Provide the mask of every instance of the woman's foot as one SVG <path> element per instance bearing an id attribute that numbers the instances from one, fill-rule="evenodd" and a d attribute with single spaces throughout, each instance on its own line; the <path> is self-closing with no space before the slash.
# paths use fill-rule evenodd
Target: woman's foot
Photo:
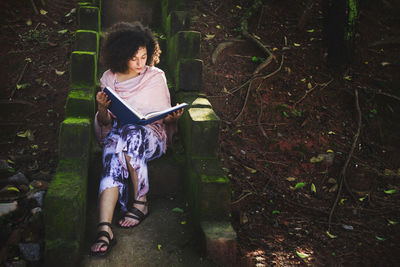
<path id="1" fill-rule="evenodd" d="M 127 211 L 119 221 L 118 223 L 121 228 L 130 228 L 134 227 L 144 220 L 148 215 L 148 208 L 147 203 L 146 201 L 142 201 L 134 200 L 133 205 L 133 207 Z"/>
<path id="2" fill-rule="evenodd" d="M 90 252 L 91 256 L 102 256 L 107 254 L 116 243 L 116 239 L 113 236 L 111 225 L 110 223 L 106 222 L 101 222 L 96 226 L 98 227 L 98 231 L 96 240 L 91 247 Z"/>

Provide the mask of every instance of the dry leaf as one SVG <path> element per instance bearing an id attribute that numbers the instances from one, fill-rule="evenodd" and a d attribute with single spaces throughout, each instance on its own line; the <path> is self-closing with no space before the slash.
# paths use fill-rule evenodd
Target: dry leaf
<path id="1" fill-rule="evenodd" d="M 55 73 L 60 76 L 64 74 L 65 72 L 66 71 L 61 71 L 55 70 Z"/>

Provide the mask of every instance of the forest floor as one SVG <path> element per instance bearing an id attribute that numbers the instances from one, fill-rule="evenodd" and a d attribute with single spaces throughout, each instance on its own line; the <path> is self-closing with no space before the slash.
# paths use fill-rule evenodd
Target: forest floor
<path id="1" fill-rule="evenodd" d="M 221 121 L 220 146 L 219 154 L 223 167 L 232 183 L 232 223 L 238 235 L 239 257 L 243 266 L 301 265 L 324 266 L 393 266 L 400 261 L 400 200 L 399 83 L 400 63 L 399 57 L 400 21 L 391 0 L 362 6 L 357 31 L 355 56 L 352 65 L 344 70 L 332 70 L 326 67 L 326 52 L 322 39 L 322 16 L 320 0 L 313 7 L 303 29 L 299 29 L 297 25 L 308 0 L 265 1 L 260 9 L 249 18 L 249 32 L 253 39 L 241 37 L 239 22 L 252 2 L 246 1 L 213 1 L 193 1 L 191 5 L 192 29 L 202 32 L 201 57 L 204 63 L 203 87 Z M 74 4 L 55 1 L 44 12 L 36 14 L 29 2 L 7 0 L 0 3 L 1 34 L 0 53 L 1 150 L 0 202 L 18 200 L 19 210 L 10 217 L 1 217 L 0 244 L 0 264 L 20 261 L 25 258 L 18 244 L 42 244 L 44 234 L 38 211 L 36 201 L 26 197 L 46 189 L 56 168 L 58 127 L 64 116 L 64 106 L 69 87 L 69 62 L 77 16 L 72 11 Z M 271 62 L 249 83 L 256 68 L 267 58 L 266 50 L 257 45 L 254 39 L 262 43 L 272 54 Z M 9 184 L 9 177 L 19 172 L 24 174 L 29 184 Z M 233 41 L 222 49 L 215 53 L 218 44 Z M 342 183 L 343 172 L 347 183 Z"/>
<path id="2" fill-rule="evenodd" d="M 243 265 L 270 266 L 306 265 L 321 266 L 392 266 L 399 262 L 400 228 L 400 182 L 399 99 L 400 49 L 399 42 L 400 22 L 393 7 L 389 2 L 361 6 L 355 46 L 356 50 L 353 64 L 345 70 L 332 70 L 327 67 L 322 35 L 322 14 L 321 1 L 316 1 L 302 30 L 297 26 L 308 1 L 263 1 L 263 5 L 248 19 L 248 30 L 251 37 L 242 37 L 239 24 L 253 1 L 195 1 L 192 7 L 192 29 L 202 33 L 201 58 L 204 62 L 203 87 L 221 121 L 220 152 L 223 167 L 232 182 L 232 222 L 238 234 L 240 257 Z M 272 53 L 272 61 L 259 72 L 258 78 L 252 73 L 268 56 L 267 52 L 255 43 L 254 38 Z M 358 112 L 361 116 L 360 134 L 351 152 L 358 129 Z M 343 171 L 347 182 L 341 186 Z M 351 153 L 351 158 L 345 169 L 346 161 Z M 397 95 L 390 97 L 383 93 Z M 336 198 L 337 204 L 332 212 Z M 356 97 L 359 107 L 357 111 Z"/>

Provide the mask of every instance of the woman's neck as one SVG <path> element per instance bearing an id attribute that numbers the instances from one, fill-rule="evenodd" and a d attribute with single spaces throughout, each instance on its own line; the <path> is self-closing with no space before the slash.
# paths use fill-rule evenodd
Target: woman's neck
<path id="1" fill-rule="evenodd" d="M 119 82 L 122 82 L 139 76 L 141 74 L 136 72 L 129 70 L 125 73 L 121 73 L 117 72 L 116 74 L 118 83 Z"/>

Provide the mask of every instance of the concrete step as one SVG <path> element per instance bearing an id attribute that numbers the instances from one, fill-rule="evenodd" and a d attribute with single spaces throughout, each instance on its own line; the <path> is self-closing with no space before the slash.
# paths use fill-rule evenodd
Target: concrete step
<path id="1" fill-rule="evenodd" d="M 97 213 L 96 203 L 92 198 L 88 211 L 87 241 L 85 245 L 87 251 L 83 256 L 82 266 L 90 267 L 93 266 L 99 267 L 104 266 L 110 267 L 115 266 L 184 266 L 216 266 L 202 255 L 201 250 L 198 246 L 199 242 L 188 218 L 188 213 L 175 212 L 171 210 L 178 207 L 185 210 L 185 204 L 181 198 L 165 197 L 154 197 L 149 200 L 149 207 L 150 215 L 138 226 L 131 229 L 122 229 L 115 226 L 113 230 L 117 243 L 107 257 L 93 257 L 88 254 L 91 245 L 96 235 Z M 114 218 L 115 223 L 119 218 Z"/>

